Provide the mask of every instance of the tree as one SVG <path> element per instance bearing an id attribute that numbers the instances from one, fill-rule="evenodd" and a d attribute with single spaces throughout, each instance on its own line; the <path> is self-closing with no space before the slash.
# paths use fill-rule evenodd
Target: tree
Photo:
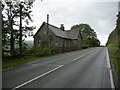
<path id="1" fill-rule="evenodd" d="M 117 21 L 116 25 L 117 25 L 115 29 L 118 30 L 118 34 L 120 34 L 120 11 L 117 16 L 118 17 L 116 23 Z"/>
<path id="2" fill-rule="evenodd" d="M 22 41 L 23 43 L 22 36 L 25 36 L 26 38 L 26 32 L 31 31 L 36 27 L 31 26 L 33 27 L 30 27 L 26 26 L 26 25 L 22 27 L 22 20 L 26 20 L 25 21 L 27 25 L 29 24 L 29 20 L 32 21 L 30 13 L 32 12 L 31 9 L 33 2 L 21 2 L 20 4 L 19 2 L 20 13 L 19 11 L 20 21 L 19 32 L 20 30 L 19 39 L 19 51 L 21 55 L 22 53 L 22 43 L 23 45 Z M 24 33 L 25 34 L 22 33 L 23 31 Z"/>
<path id="3" fill-rule="evenodd" d="M 23 37 L 22 39 L 23 35 L 25 37 L 29 36 L 27 34 L 31 32 L 32 32 L 32 30 L 36 27 L 32 26 L 29 26 L 29 22 L 32 21 L 31 16 L 31 11 L 32 13 L 31 9 L 33 6 L 32 7 L 33 2 L 25 2 L 9 1 L 11 2 L 6 2 L 4 3 L 5 9 L 3 11 L 3 15 L 5 16 L 5 20 L 3 20 L 4 22 L 3 27 L 4 27 L 2 31 L 3 31 L 4 35 L 9 36 L 10 46 L 11 55 L 14 55 L 14 47 L 15 49 L 14 45 L 17 43 L 19 43 L 19 51 L 21 55 L 22 52 L 22 47 Z M 4 37 L 3 40 L 4 43 L 7 38 L 5 37 Z M 23 20 L 25 22 L 23 26 L 22 24 Z M 17 20 L 20 18 L 20 21 Z"/>
<path id="4" fill-rule="evenodd" d="M 12 12 L 13 7 L 12 2 L 6 2 L 6 4 L 8 8 L 6 8 L 6 12 L 5 12 L 7 15 L 7 20 L 8 18 L 7 22 L 8 21 L 7 25 L 8 23 L 8 27 L 7 31 L 9 29 L 10 30 L 9 35 L 10 33 L 10 47 L 11 55 L 13 55 L 14 49 L 14 43 L 15 39 L 13 34 L 14 32 L 13 26 L 14 20 L 13 21 L 14 15 Z"/>
<path id="5" fill-rule="evenodd" d="M 10 34 L 9 36 L 10 32 L 9 27 L 9 22 L 5 17 L 3 13 L 2 16 L 2 54 L 4 54 L 4 52 L 8 51 L 10 43 L 9 38 L 10 40 Z M 1 1 L 2 6 L 1 4 L 2 10 L 2 12 L 6 9 L 4 8 L 5 6 Z"/>
<path id="6" fill-rule="evenodd" d="M 78 24 L 80 25 L 75 25 L 71 27 L 71 30 L 77 30 L 75 29 L 81 30 L 81 32 L 83 39 L 83 46 L 90 47 L 100 46 L 100 42 L 97 38 L 97 34 L 96 33 L 90 26 L 91 25 L 85 24 Z"/>

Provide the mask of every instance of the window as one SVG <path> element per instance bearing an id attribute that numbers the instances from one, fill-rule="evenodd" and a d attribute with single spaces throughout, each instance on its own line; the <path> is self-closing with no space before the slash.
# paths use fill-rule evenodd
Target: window
<path id="1" fill-rule="evenodd" d="M 66 48 L 66 43 L 65 46 Z"/>
<path id="2" fill-rule="evenodd" d="M 52 45 L 53 39 L 53 37 L 51 36 L 49 36 L 49 44 Z"/>
<path id="3" fill-rule="evenodd" d="M 62 47 L 62 44 L 60 42 L 60 47 Z"/>
<path id="4" fill-rule="evenodd" d="M 81 40 L 80 36 L 78 36 L 78 40 Z"/>
<path id="5" fill-rule="evenodd" d="M 40 48 L 41 44 L 41 40 L 39 36 L 37 38 L 37 44 Z"/>
<path id="6" fill-rule="evenodd" d="M 44 31 L 44 36 L 46 33 L 46 31 Z"/>

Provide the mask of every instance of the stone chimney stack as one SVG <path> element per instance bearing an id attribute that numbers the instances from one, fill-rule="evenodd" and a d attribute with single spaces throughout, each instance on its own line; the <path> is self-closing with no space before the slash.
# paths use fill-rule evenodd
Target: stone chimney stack
<path id="1" fill-rule="evenodd" d="M 49 14 L 47 14 L 47 24 L 49 24 Z"/>
<path id="2" fill-rule="evenodd" d="M 64 32 L 64 24 L 61 24 L 60 26 L 60 30 L 61 28 Z"/>

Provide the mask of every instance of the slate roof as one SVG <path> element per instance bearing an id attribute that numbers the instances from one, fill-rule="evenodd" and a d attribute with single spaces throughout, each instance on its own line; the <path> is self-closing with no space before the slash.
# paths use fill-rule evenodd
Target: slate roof
<path id="1" fill-rule="evenodd" d="M 66 31 L 64 32 L 68 35 L 66 36 L 69 36 L 70 39 L 78 39 L 79 31 L 80 30 L 68 30 L 70 31 Z"/>
<path id="2" fill-rule="evenodd" d="M 79 31 L 80 30 L 67 30 L 65 31 L 64 29 L 64 31 L 61 29 L 53 25 L 49 24 L 48 23 L 48 28 L 57 36 L 62 38 L 71 39 L 78 39 Z M 41 25 L 47 25 L 47 23 L 43 22 L 43 24 Z M 34 36 L 38 33 L 41 28 L 40 28 Z M 41 27 L 42 27 L 43 26 L 41 26 Z"/>

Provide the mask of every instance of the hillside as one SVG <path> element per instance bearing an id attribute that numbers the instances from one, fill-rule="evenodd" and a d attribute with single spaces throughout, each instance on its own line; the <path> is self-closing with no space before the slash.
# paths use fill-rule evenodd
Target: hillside
<path id="1" fill-rule="evenodd" d="M 33 42 L 35 42 L 31 40 L 27 41 L 26 39 L 25 43 L 29 46 L 27 47 L 33 47 Z"/>
<path id="2" fill-rule="evenodd" d="M 23 47 L 24 45 L 27 46 L 28 48 L 32 48 L 33 46 L 33 42 L 35 41 L 30 40 L 26 40 L 24 41 L 23 42 Z M 19 44 L 15 44 L 15 48 L 19 48 Z M 10 48 L 10 47 L 9 46 L 9 48 Z"/>
<path id="3" fill-rule="evenodd" d="M 110 58 L 112 62 L 114 65 L 116 71 L 119 77 L 120 80 L 120 13 L 119 13 L 117 21 L 117 24 L 115 30 L 113 30 L 109 36 L 108 40 L 106 44 L 107 48 L 108 47 Z"/>

